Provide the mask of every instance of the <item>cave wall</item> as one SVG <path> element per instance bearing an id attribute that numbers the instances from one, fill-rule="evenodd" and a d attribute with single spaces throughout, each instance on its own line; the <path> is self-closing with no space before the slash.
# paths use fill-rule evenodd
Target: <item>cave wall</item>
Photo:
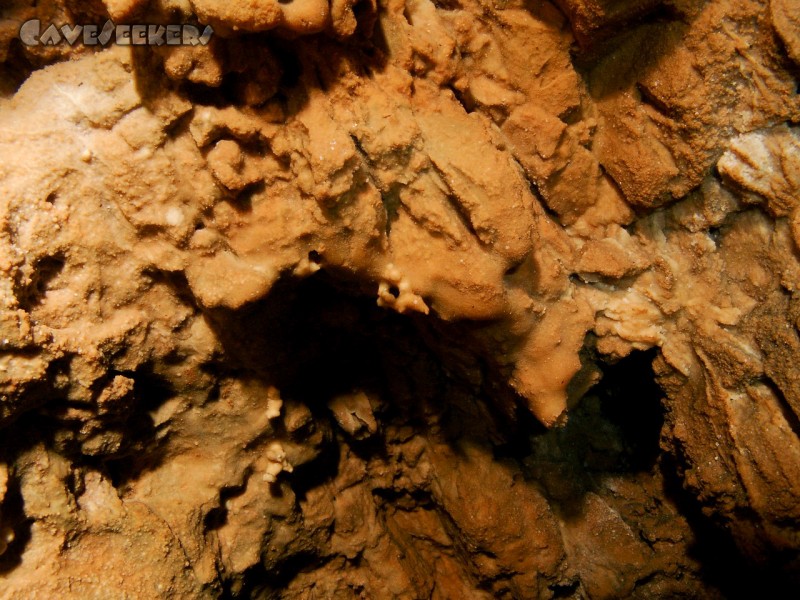
<path id="1" fill-rule="evenodd" d="M 800 384 L 796 373 L 800 350 L 800 94 L 800 23 L 789 0 L 483 2 L 468 0 L 299 0 L 265 3 L 160 0 L 14 1 L 0 15 L 0 598 L 726 598 L 800 585 Z M 206 46 L 25 46 L 18 37 L 20 23 L 32 18 L 55 23 L 194 23 L 215 28 Z"/>

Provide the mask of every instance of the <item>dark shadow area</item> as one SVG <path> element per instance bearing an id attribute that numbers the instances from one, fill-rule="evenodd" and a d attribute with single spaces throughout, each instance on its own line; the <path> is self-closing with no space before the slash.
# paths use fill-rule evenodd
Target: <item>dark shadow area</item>
<path id="1" fill-rule="evenodd" d="M 242 588 L 234 593 L 228 585 L 221 596 L 221 600 L 252 599 L 276 600 L 282 597 L 280 591 L 286 588 L 299 573 L 314 571 L 329 562 L 313 552 L 306 551 L 294 554 L 281 561 L 272 568 L 268 575 L 262 565 L 251 566 L 245 573 Z"/>
<path id="2" fill-rule="evenodd" d="M 299 501 L 305 500 L 309 491 L 335 478 L 339 470 L 339 455 L 338 448 L 339 442 L 334 438 L 329 428 L 324 443 L 324 451 L 314 460 L 294 468 L 291 478 L 292 484 L 292 489 Z"/>
<path id="3" fill-rule="evenodd" d="M 176 394 L 170 382 L 154 371 L 150 364 L 141 369 L 127 375 L 134 379 L 133 405 L 128 415 L 122 415 L 112 423 L 112 427 L 117 427 L 123 435 L 124 444 L 117 454 L 110 456 L 103 456 L 91 459 L 97 469 L 107 474 L 116 489 L 124 488 L 127 482 L 138 478 L 142 472 L 153 469 L 162 463 L 164 452 L 158 440 L 158 431 L 150 414 Z"/>
<path id="4" fill-rule="evenodd" d="M 193 104 L 221 108 L 229 106 L 260 108 L 268 104 L 282 106 L 284 119 L 300 111 L 306 104 L 309 90 L 314 88 L 326 90 L 347 71 L 357 70 L 358 75 L 368 77 L 385 69 L 388 62 L 386 41 L 376 14 L 372 12 L 371 3 L 363 0 L 352 6 L 357 20 L 356 32 L 350 37 L 341 40 L 325 33 L 310 35 L 288 36 L 269 31 L 258 33 L 243 33 L 231 38 L 215 35 L 200 60 L 213 63 L 222 73 L 222 80 L 217 84 L 208 84 L 186 78 L 178 81 L 169 79 L 165 74 L 164 62 L 173 48 L 133 47 L 133 75 L 136 86 L 145 106 L 156 111 L 165 93 L 176 92 L 188 98 Z"/>
<path id="5" fill-rule="evenodd" d="M 54 46 L 41 45 L 28 48 L 16 34 L 10 41 L 5 59 L 0 65 L 0 96 L 15 93 L 33 72 L 53 64 L 92 54 L 105 49 L 100 45 L 94 46 L 77 43 L 72 46 L 65 43 Z M 102 3 L 95 0 L 88 2 L 66 1 L 63 11 L 50 2 L 37 1 L 0 3 L 0 21 L 14 28 L 17 32 L 28 19 L 37 18 L 42 22 L 41 30 L 46 30 L 48 22 L 60 26 L 64 24 L 103 24 L 108 17 L 107 11 Z"/>
<path id="6" fill-rule="evenodd" d="M 669 62 L 669 58 L 675 48 L 680 45 L 689 26 L 677 16 L 661 18 L 654 22 L 643 22 L 612 37 L 600 47 L 590 53 L 573 57 L 573 66 L 586 82 L 590 94 L 594 100 L 599 101 L 611 96 L 628 91 L 638 93 L 640 101 L 646 102 L 647 98 L 641 96 L 642 86 L 636 86 L 642 80 L 655 68 Z"/>
<path id="7" fill-rule="evenodd" d="M 418 434 L 448 442 L 459 457 L 459 445 L 467 440 L 493 451 L 497 461 L 518 463 L 529 482 L 545 489 L 555 511 L 564 519 L 580 518 L 585 493 L 598 491 L 607 476 L 656 477 L 672 472 L 660 456 L 659 440 L 663 423 L 662 392 L 655 381 L 652 363 L 656 351 L 636 352 L 612 365 L 602 365 L 603 379 L 571 412 L 566 426 L 547 431 L 518 403 L 513 418 L 507 416 L 501 399 L 508 391 L 498 387 L 499 378 L 464 346 L 473 325 L 445 323 L 429 318 L 416 318 L 376 307 L 373 294 L 354 285 L 350 286 L 343 275 L 323 272 L 302 281 L 283 279 L 266 299 L 237 312 L 215 310 L 210 320 L 226 351 L 225 363 L 279 387 L 284 400 L 307 405 L 313 416 L 314 427 L 324 430 L 324 449 L 318 458 L 298 468 L 288 477 L 298 498 L 337 477 L 341 444 L 365 460 L 385 460 L 389 440 L 384 437 L 388 426 L 403 424 Z M 708 574 L 708 583 L 730 593 L 746 589 L 744 582 L 763 573 L 749 565 L 731 541 L 703 515 L 686 497 L 678 504 L 698 534 L 697 557 Z M 327 404 L 334 396 L 363 390 L 382 400 L 374 409 L 380 431 L 366 440 L 354 440 L 338 426 Z M 228 597 L 270 597 L 301 572 L 309 572 L 330 558 L 312 552 L 288 558 L 276 572 L 255 566 L 247 573 L 245 591 Z M 376 501 L 388 507 L 407 502 L 419 506 L 432 506 L 432 498 L 425 492 L 375 488 Z M 736 565 L 737 573 L 734 585 L 723 580 L 730 565 Z M 577 588 L 567 585 L 554 590 L 561 597 L 570 597 Z M 791 580 L 774 570 L 775 589 Z M 224 522 L 223 512 L 209 517 Z M 437 425 L 436 434 L 430 431 L 432 421 Z"/>
<path id="8" fill-rule="evenodd" d="M 13 533 L 14 538 L 7 546 L 4 553 L 0 554 L 0 578 L 14 569 L 21 563 L 23 554 L 31 538 L 31 527 L 32 521 L 24 515 L 24 504 L 17 480 L 12 476 L 9 481 L 4 501 L 0 507 L 0 534 L 3 528 L 9 528 Z"/>
<path id="9" fill-rule="evenodd" d="M 341 446 L 364 460 L 389 461 L 386 448 L 397 441 L 387 438 L 390 429 L 407 428 L 408 435 L 429 437 L 451 445 L 456 457 L 465 440 L 489 451 L 500 464 L 517 464 L 528 483 L 544 490 L 554 511 L 564 520 L 578 519 L 586 492 L 597 491 L 607 476 L 663 474 L 682 513 L 688 518 L 697 536 L 696 554 L 710 583 L 732 598 L 743 598 L 764 588 L 764 576 L 775 591 L 793 581 L 782 566 L 761 570 L 749 565 L 726 533 L 703 516 L 696 502 L 680 488 L 676 467 L 663 458 L 658 445 L 663 422 L 662 395 L 651 366 L 656 351 L 636 352 L 612 365 L 602 365 L 603 379 L 570 413 L 566 426 L 546 431 L 520 403 L 501 375 L 469 344 L 479 326 L 471 323 L 448 323 L 429 317 L 402 315 L 376 306 L 375 291 L 350 282 L 346 274 L 322 271 L 304 280 L 282 278 L 267 297 L 238 311 L 218 310 L 205 314 L 224 348 L 224 355 L 205 368 L 217 378 L 252 376 L 278 388 L 285 403 L 306 406 L 312 416 L 309 426 L 286 432 L 284 422 L 276 422 L 279 433 L 301 443 L 316 434 L 322 447 L 318 457 L 286 475 L 299 501 L 311 490 L 334 480 L 339 475 Z M 64 410 L 93 411 L 92 405 L 74 406 L 52 399 L 43 407 L 24 416 L 13 429 L 18 442 L 9 441 L 9 448 L 43 439 L 76 462 L 107 474 L 117 489 L 160 463 L 162 456 L 150 413 L 176 394 L 169 382 L 152 366 L 129 373 L 111 373 L 98 386 L 98 392 L 117 374 L 134 379 L 131 413 L 122 420 L 97 421 L 100 429 L 120 428 L 126 443 L 115 456 L 84 456 L 78 426 L 87 422 L 85 412 L 65 419 Z M 323 566 L 332 557 L 304 547 L 270 568 L 260 565 L 247 570 L 241 592 L 228 589 L 223 598 L 275 598 L 295 576 Z M 376 399 L 372 407 L 379 430 L 365 440 L 354 439 L 337 422 L 328 404 L 335 396 L 362 392 Z M 428 491 L 376 487 L 371 491 L 380 506 L 412 505 L 437 510 Z M 245 487 L 223 489 L 219 507 L 208 514 L 204 525 L 212 531 L 226 523 L 225 501 L 242 493 Z M 25 525 L 16 528 L 18 540 L 5 559 L 11 570 L 25 545 Z M 573 583 L 553 587 L 556 597 L 572 597 L 580 591 Z M 175 277 L 163 280 L 182 294 L 189 294 L 187 281 Z M 10 494 L 8 511 L 24 520 L 20 499 Z"/>
<path id="10" fill-rule="evenodd" d="M 634 351 L 630 355 L 611 365 L 601 365 L 603 375 L 602 379 L 592 392 L 600 398 L 602 415 L 618 429 L 623 448 L 619 458 L 618 468 L 625 471 L 650 470 L 656 463 L 660 452 L 659 439 L 664 420 L 664 411 L 662 406 L 663 392 L 656 382 L 652 364 L 657 352 L 656 348 L 648 351 Z"/>
<path id="11" fill-rule="evenodd" d="M 702 564 L 702 573 L 705 583 L 717 588 L 727 600 L 750 600 L 754 598 L 783 598 L 794 597 L 800 589 L 800 557 L 796 552 L 790 553 L 775 552 L 761 558 L 761 564 L 755 564 L 746 558 L 724 525 L 716 523 L 702 512 L 701 506 L 693 495 L 684 488 L 678 474 L 683 469 L 672 456 L 664 454 L 660 461 L 668 495 L 678 506 L 682 515 L 686 518 L 695 536 L 695 543 L 691 549 L 692 556 Z"/>
<path id="12" fill-rule="evenodd" d="M 163 457 L 157 438 L 157 430 L 150 413 L 175 394 L 170 383 L 147 366 L 140 371 L 121 373 L 112 371 L 96 385 L 95 396 L 99 395 L 115 376 L 121 374 L 134 379 L 132 398 L 123 401 L 124 411 L 119 413 L 103 413 L 94 402 L 82 402 L 68 401 L 52 383 L 40 386 L 41 402 L 15 420 L 13 426 L 3 430 L 3 451 L 12 456 L 17 455 L 41 442 L 78 465 L 87 466 L 105 474 L 117 489 L 146 470 L 158 465 Z M 95 435 L 117 435 L 119 445 L 111 449 L 90 443 Z M 52 379 L 58 379 L 59 374 L 68 368 L 68 360 L 51 363 Z"/>
<path id="13" fill-rule="evenodd" d="M 309 429 L 280 433 L 302 443 L 315 434 L 323 448 L 316 459 L 297 467 L 287 477 L 299 502 L 311 491 L 338 478 L 342 446 L 365 463 L 372 461 L 393 465 L 386 448 L 398 441 L 390 438 L 401 428 L 451 444 L 457 455 L 465 439 L 482 446 L 507 444 L 503 451 L 513 456 L 515 444 L 523 444 L 526 427 L 544 429 L 528 414 L 517 424 L 494 399 L 514 395 L 510 389 L 500 390 L 501 377 L 474 355 L 476 351 L 465 344 L 471 325 L 446 323 L 433 318 L 399 314 L 377 306 L 375 290 L 364 290 L 341 273 L 329 273 L 324 269 L 306 280 L 281 279 L 266 298 L 239 311 L 217 310 L 209 313 L 209 322 L 223 345 L 225 356 L 214 372 L 224 377 L 229 366 L 278 388 L 285 404 L 306 406 L 313 417 Z M 336 396 L 363 393 L 375 400 L 372 407 L 378 430 L 364 439 L 356 439 L 339 425 L 329 404 Z M 232 597 L 274 597 L 253 595 L 262 585 L 276 593 L 301 572 L 307 572 L 326 558 L 314 554 L 285 561 L 278 570 L 255 567 L 248 572 L 246 590 Z M 372 491 L 378 505 L 391 507 L 400 504 L 431 505 L 427 491 L 386 489 L 376 484 Z M 222 511 L 211 518 L 225 519 Z"/>
<path id="14" fill-rule="evenodd" d="M 351 391 L 355 387 L 375 387 L 381 385 L 379 348 L 374 338 L 381 326 L 381 311 L 365 299 L 349 298 L 332 287 L 321 275 L 297 283 L 289 279 L 280 280 L 265 299 L 237 311 L 220 310 L 209 313 L 210 321 L 224 346 L 229 363 L 254 374 L 276 386 L 285 396 L 305 403 L 314 411 L 334 395 Z"/>
<path id="15" fill-rule="evenodd" d="M 559 7 L 570 25 L 577 42 L 576 54 L 583 56 L 596 55 L 607 51 L 621 32 L 627 32 L 646 24 L 670 22 L 684 17 L 674 4 L 660 0 L 597 0 L 590 9 L 585 3 L 566 0 L 556 0 L 555 5 Z M 569 5 L 576 5 L 573 10 Z"/>
<path id="16" fill-rule="evenodd" d="M 18 286 L 16 293 L 20 308 L 26 312 L 30 312 L 40 305 L 44 300 L 48 290 L 56 283 L 56 279 L 65 267 L 65 260 L 63 256 L 57 255 L 42 258 L 34 265 L 29 284 L 22 286 Z"/>
<path id="17" fill-rule="evenodd" d="M 230 500 L 239 497 L 246 491 L 246 482 L 240 485 L 222 488 L 220 491 L 219 506 L 211 509 L 204 517 L 204 526 L 206 530 L 219 529 L 227 523 L 228 515 L 228 510 L 225 504 Z"/>
<path id="18" fill-rule="evenodd" d="M 567 423 L 562 427 L 537 433 L 532 428 L 527 449 L 522 441 L 518 442 L 517 451 L 524 453 L 516 458 L 522 461 L 530 478 L 541 483 L 554 504 L 554 509 L 565 519 L 581 518 L 586 493 L 600 490 L 604 479 L 610 476 L 645 474 L 653 471 L 660 455 L 659 441 L 664 419 L 662 404 L 663 393 L 656 383 L 652 366 L 655 350 L 644 352 L 636 351 L 612 365 L 600 363 L 603 377 L 569 413 Z"/>
<path id="19" fill-rule="evenodd" d="M 520 399 L 506 382 L 504 374 L 481 358 L 475 338 L 482 325 L 445 322 L 432 315 L 401 314 L 376 305 L 376 289 L 365 289 L 343 272 L 335 273 L 325 268 L 313 276 L 301 281 L 288 277 L 280 280 L 266 298 L 239 311 L 217 310 L 209 313 L 209 321 L 225 349 L 226 362 L 277 387 L 285 398 L 303 403 L 317 416 L 328 413 L 327 402 L 337 395 L 361 391 L 386 400 L 376 407 L 376 418 L 391 419 L 399 418 L 415 424 L 423 424 L 431 412 L 443 415 L 442 422 L 455 438 L 474 434 L 484 440 L 487 426 L 497 431 L 519 433 L 530 430 L 518 426 L 517 418 L 526 413 L 516 412 Z M 481 405 L 479 421 L 473 429 L 462 417 L 475 418 L 474 403 Z M 526 427 L 545 429 L 531 417 L 525 419 Z"/>
<path id="20" fill-rule="evenodd" d="M 7 58 L 4 63 L 0 64 L 0 94 L 7 95 L 11 95 L 17 92 L 33 71 L 37 70 L 39 66 L 32 63 L 30 59 L 25 54 L 21 41 L 17 39 L 13 39 L 9 46 Z"/>

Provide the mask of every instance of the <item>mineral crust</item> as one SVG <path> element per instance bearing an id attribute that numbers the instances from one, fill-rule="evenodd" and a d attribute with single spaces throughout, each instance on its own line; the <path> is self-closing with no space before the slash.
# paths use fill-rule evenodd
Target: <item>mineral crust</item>
<path id="1" fill-rule="evenodd" d="M 12 0 L 0 8 L 0 599 L 396 598 L 751 598 L 800 584 L 800 14 L 792 0 L 506 0 L 284 0 L 225 2 L 218 0 Z M 18 30 L 30 18 L 53 24 L 193 24 L 215 30 L 209 44 L 196 46 L 24 45 Z"/>

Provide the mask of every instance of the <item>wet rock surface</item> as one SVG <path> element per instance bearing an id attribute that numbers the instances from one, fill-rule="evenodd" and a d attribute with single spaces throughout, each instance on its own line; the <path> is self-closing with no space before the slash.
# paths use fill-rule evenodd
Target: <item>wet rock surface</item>
<path id="1" fill-rule="evenodd" d="M 562 0 L 556 3 L 399 0 L 248 2 L 106 0 L 92 3 L 15 1 L 0 12 L 0 598 L 747 598 L 800 585 L 800 303 L 800 97 L 798 93 L 800 30 L 791 2 Z M 31 17 L 54 23 L 191 23 L 216 29 L 209 45 L 148 47 L 24 46 L 18 26 Z"/>

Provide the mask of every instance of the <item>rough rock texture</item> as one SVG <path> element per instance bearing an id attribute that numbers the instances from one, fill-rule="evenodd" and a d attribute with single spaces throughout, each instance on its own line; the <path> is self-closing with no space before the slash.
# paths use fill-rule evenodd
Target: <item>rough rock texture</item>
<path id="1" fill-rule="evenodd" d="M 453 0 L 238 2 L 155 0 L 19 2 L 3 5 L 0 26 L 0 598 L 717 598 L 759 595 L 800 583 L 800 130 L 800 23 L 791 0 L 564 0 L 548 2 Z M 21 21 L 102 22 L 109 17 L 121 22 L 197 22 L 217 29 L 210 45 L 193 47 L 24 47 L 16 37 Z"/>

